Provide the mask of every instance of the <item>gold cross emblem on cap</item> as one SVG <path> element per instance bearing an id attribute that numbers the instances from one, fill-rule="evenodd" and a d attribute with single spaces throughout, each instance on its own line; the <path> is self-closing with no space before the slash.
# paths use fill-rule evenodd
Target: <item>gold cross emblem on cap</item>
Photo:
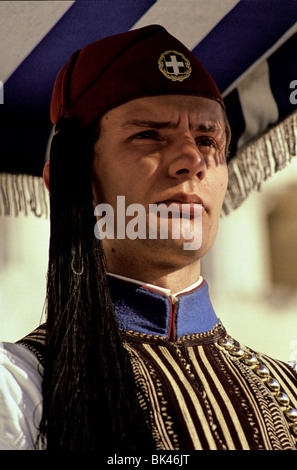
<path id="1" fill-rule="evenodd" d="M 190 76 L 192 69 L 189 60 L 181 53 L 174 50 L 169 50 L 162 53 L 158 61 L 158 66 L 161 72 L 169 79 L 173 81 L 182 81 Z"/>

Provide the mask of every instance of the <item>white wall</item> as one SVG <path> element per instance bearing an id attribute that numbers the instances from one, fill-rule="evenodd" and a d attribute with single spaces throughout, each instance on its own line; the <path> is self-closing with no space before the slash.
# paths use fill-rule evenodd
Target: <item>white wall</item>
<path id="1" fill-rule="evenodd" d="M 17 217 L 11 216 L 0 216 L 0 341 L 15 341 L 21 338 L 39 325 L 42 320 L 42 314 L 45 298 L 48 249 L 49 237 L 49 220 L 36 218 L 32 215 L 25 216 L 21 215 Z"/>

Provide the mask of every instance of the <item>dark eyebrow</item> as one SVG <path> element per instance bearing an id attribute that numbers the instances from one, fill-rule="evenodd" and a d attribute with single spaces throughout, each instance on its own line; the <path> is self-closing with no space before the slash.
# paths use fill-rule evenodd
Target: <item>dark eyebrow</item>
<path id="1" fill-rule="evenodd" d="M 214 133 L 219 131 L 220 130 L 215 123 L 211 123 L 207 124 L 200 124 L 196 126 L 197 125 L 192 126 L 192 127 L 194 130 L 206 133 Z"/>
<path id="2" fill-rule="evenodd" d="M 142 120 L 136 119 L 134 120 L 129 120 L 124 122 L 121 126 L 121 128 L 137 127 L 142 128 L 161 129 L 166 128 L 175 129 L 179 124 L 169 121 L 164 121 Z M 194 130 L 206 133 L 212 132 L 211 133 L 217 132 L 219 130 L 215 123 L 210 123 L 208 124 L 200 124 L 191 126 Z"/>
<path id="3" fill-rule="evenodd" d="M 169 121 L 163 121 L 143 120 L 136 119 L 134 120 L 129 120 L 124 122 L 121 126 L 123 128 L 135 127 L 146 128 L 153 128 L 157 129 L 168 128 L 175 128 L 177 125 Z"/>

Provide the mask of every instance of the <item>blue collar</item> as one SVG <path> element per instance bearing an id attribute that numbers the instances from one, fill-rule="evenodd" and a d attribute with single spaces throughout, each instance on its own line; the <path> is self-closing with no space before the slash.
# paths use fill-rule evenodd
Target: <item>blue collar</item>
<path id="1" fill-rule="evenodd" d="M 209 298 L 208 286 L 205 280 L 196 288 L 188 292 L 170 296 L 159 292 L 151 288 L 141 286 L 132 282 L 126 281 L 111 277 L 108 277 L 109 287 L 120 329 L 153 335 L 159 335 L 169 338 L 173 341 L 185 335 L 201 333 L 211 330 L 218 321 L 217 317 L 214 311 Z"/>

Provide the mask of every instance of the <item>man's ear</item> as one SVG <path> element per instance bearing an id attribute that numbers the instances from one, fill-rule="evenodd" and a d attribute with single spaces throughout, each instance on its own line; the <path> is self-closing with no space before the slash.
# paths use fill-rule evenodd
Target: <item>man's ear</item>
<path id="1" fill-rule="evenodd" d="M 43 177 L 45 185 L 48 191 L 50 192 L 50 161 L 48 160 L 45 165 L 43 171 Z"/>

